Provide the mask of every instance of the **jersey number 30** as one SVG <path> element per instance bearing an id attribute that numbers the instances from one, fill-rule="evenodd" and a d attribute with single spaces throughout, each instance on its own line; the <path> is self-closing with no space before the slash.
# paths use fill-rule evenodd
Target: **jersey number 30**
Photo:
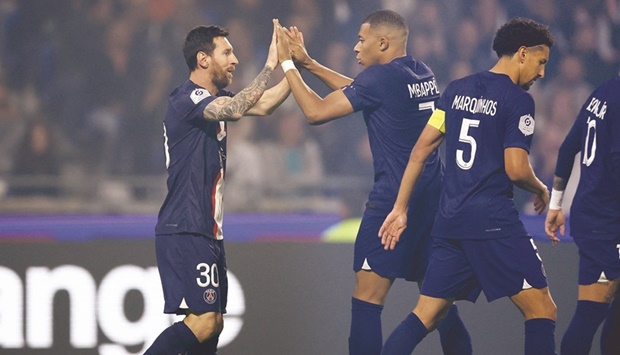
<path id="1" fill-rule="evenodd" d="M 456 154 L 456 162 L 459 167 L 464 170 L 469 170 L 473 166 L 477 149 L 477 143 L 474 137 L 470 135 L 469 131 L 471 127 L 478 127 L 481 120 L 478 120 L 463 118 L 459 136 L 459 141 L 470 145 L 470 151 L 471 149 L 469 160 L 465 161 L 464 158 L 464 150 L 460 149 L 457 149 Z"/>
<path id="2" fill-rule="evenodd" d="M 210 285 L 214 287 L 219 287 L 219 275 L 217 265 L 215 263 L 210 266 L 206 263 L 199 263 L 196 268 L 196 270 L 199 270 L 201 277 L 196 278 L 197 284 L 201 287 L 206 287 Z"/>

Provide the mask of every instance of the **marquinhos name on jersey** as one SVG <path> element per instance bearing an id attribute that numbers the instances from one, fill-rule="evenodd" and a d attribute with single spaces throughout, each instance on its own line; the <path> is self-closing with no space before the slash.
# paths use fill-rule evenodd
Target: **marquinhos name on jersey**
<path id="1" fill-rule="evenodd" d="M 453 109 L 466 111 L 474 114 L 481 113 L 486 115 L 495 116 L 497 109 L 497 101 L 483 98 L 468 97 L 470 96 L 455 95 L 451 108 Z"/>

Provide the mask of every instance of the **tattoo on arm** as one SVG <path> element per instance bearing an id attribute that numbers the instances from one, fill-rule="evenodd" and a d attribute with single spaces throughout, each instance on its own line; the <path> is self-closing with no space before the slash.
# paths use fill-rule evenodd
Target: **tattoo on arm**
<path id="1" fill-rule="evenodd" d="M 567 185 L 568 181 L 564 179 L 554 175 L 553 188 L 557 190 L 564 191 Z"/>
<path id="2" fill-rule="evenodd" d="M 256 104 L 263 94 L 266 89 L 271 74 L 274 70 L 269 66 L 265 66 L 256 78 L 246 87 L 232 98 L 228 97 L 219 97 L 206 106 L 204 110 L 203 115 L 206 120 L 220 121 L 227 120 L 236 120 L 240 118 L 252 107 Z"/>

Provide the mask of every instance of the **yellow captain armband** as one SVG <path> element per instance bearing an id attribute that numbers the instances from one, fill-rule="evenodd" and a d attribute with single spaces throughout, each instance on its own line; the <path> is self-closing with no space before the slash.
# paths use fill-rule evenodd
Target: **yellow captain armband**
<path id="1" fill-rule="evenodd" d="M 444 134 L 445 134 L 445 111 L 444 111 L 440 109 L 435 109 L 432 114 L 427 123 L 427 124 L 432 126 L 434 127 Z"/>

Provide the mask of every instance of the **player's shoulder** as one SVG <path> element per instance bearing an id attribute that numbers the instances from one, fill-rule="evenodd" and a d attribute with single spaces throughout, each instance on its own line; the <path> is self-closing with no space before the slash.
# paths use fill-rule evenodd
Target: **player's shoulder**
<path id="1" fill-rule="evenodd" d="M 185 112 L 193 110 L 198 105 L 202 105 L 207 104 L 212 101 L 217 97 L 224 96 L 232 97 L 236 94 L 226 90 L 221 90 L 214 96 L 206 89 L 196 84 L 189 80 L 188 80 L 175 88 L 169 95 L 168 100 L 170 105 L 178 112 Z"/>
<path id="2" fill-rule="evenodd" d="M 593 91 L 582 107 L 582 113 L 586 114 L 591 113 L 600 118 L 604 117 L 614 121 L 620 120 L 620 76 L 616 76 L 600 85 Z"/>
<path id="3" fill-rule="evenodd" d="M 175 88 L 169 95 L 169 101 L 172 106 L 178 111 L 184 111 L 184 109 L 191 108 L 198 104 L 204 100 L 210 97 L 212 95 L 207 90 L 195 84 L 189 80 L 188 80 L 183 83 Z"/>
<path id="4" fill-rule="evenodd" d="M 382 64 L 375 64 L 367 67 L 362 71 L 355 77 L 355 81 L 357 82 L 370 80 L 371 81 L 375 81 L 383 79 L 388 72 L 386 65 Z"/>
<path id="5" fill-rule="evenodd" d="M 434 73 L 430 65 L 423 61 L 417 59 L 411 56 L 403 57 L 402 62 L 406 65 L 410 67 L 413 71 L 419 75 L 423 76 L 434 75 Z"/>
<path id="6" fill-rule="evenodd" d="M 480 82 L 483 82 L 488 89 L 488 91 L 494 95 L 498 101 L 507 101 L 508 103 L 521 104 L 532 104 L 533 106 L 534 101 L 533 97 L 530 93 L 520 86 L 514 83 L 507 74 L 499 73 L 495 73 L 488 71 L 484 71 L 477 74 Z"/>
<path id="7" fill-rule="evenodd" d="M 597 87 L 593 94 L 594 95 L 608 96 L 616 101 L 620 101 L 620 76 L 616 76 Z"/>
<path id="8" fill-rule="evenodd" d="M 369 66 L 359 74 L 378 76 L 380 77 L 395 75 L 402 76 L 404 70 L 415 76 L 424 76 L 433 75 L 432 69 L 428 65 L 421 61 L 417 60 L 410 56 L 406 56 L 397 58 L 387 63 L 381 64 L 374 64 Z"/>
<path id="9" fill-rule="evenodd" d="M 472 74 L 464 77 L 453 80 L 449 82 L 444 90 L 444 96 L 448 96 L 456 94 L 462 94 L 466 92 L 475 87 L 475 83 L 477 74 Z"/>
<path id="10" fill-rule="evenodd" d="M 620 87 L 620 75 L 618 75 L 610 79 L 601 85 L 601 87 L 609 87 L 607 88 L 618 90 Z"/>
<path id="11" fill-rule="evenodd" d="M 418 60 L 411 56 L 406 56 L 397 58 L 384 65 L 386 71 L 391 73 L 395 76 L 405 78 L 409 81 L 413 80 L 416 81 L 426 81 L 430 77 L 434 77 L 434 73 L 430 66 L 421 60 Z"/>

